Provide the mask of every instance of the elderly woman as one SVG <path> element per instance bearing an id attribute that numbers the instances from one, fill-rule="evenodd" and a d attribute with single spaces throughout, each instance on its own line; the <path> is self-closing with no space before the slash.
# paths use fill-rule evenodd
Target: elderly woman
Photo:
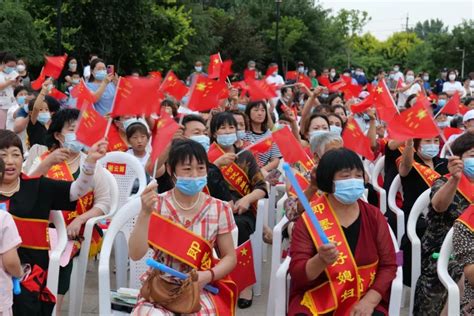
<path id="1" fill-rule="evenodd" d="M 438 278 L 436 268 L 436 261 L 433 257 L 433 253 L 439 253 L 444 238 L 456 219 L 460 216 L 469 205 L 474 203 L 474 132 L 467 132 L 455 140 L 451 146 L 454 156 L 450 157 L 448 167 L 450 174 L 437 179 L 431 188 L 431 203 L 426 217 L 427 227 L 422 239 L 422 270 L 416 286 L 415 297 L 414 313 L 426 315 L 440 315 L 448 294 Z M 451 261 L 449 266 L 454 279 L 458 280 L 462 272 L 459 262 Z"/>
<path id="2" fill-rule="evenodd" d="M 342 315 L 387 315 L 390 287 L 396 273 L 396 264 L 395 253 L 388 226 L 380 210 L 360 200 L 364 191 L 364 168 L 361 160 L 355 153 L 347 149 L 342 148 L 328 151 L 321 159 L 316 170 L 316 185 L 323 194 L 312 203 L 313 211 L 330 242 L 323 244 L 306 212 L 296 222 L 290 249 L 291 261 L 289 270 L 291 277 L 289 315 L 309 315 L 322 314 L 336 311 Z"/>
<path id="3" fill-rule="evenodd" d="M 46 287 L 46 274 L 49 262 L 49 243 L 47 233 L 49 214 L 51 210 L 76 210 L 76 201 L 88 193 L 93 184 L 93 178 L 97 161 L 105 155 L 107 143 L 102 141 L 90 148 L 88 155 L 81 166 L 81 171 L 79 176 L 75 181 L 71 180 L 67 181 L 55 180 L 44 177 L 29 177 L 21 173 L 23 160 L 23 147 L 21 141 L 15 133 L 5 130 L 0 130 L 0 156 L 5 162 L 5 170 L 4 179 L 0 187 L 0 201 L 6 204 L 8 212 L 13 215 L 22 240 L 23 241 L 18 251 L 22 264 L 29 264 L 32 269 L 31 275 L 22 281 L 21 294 L 14 297 L 13 314 L 18 315 L 50 315 L 55 305 L 54 299 Z"/>

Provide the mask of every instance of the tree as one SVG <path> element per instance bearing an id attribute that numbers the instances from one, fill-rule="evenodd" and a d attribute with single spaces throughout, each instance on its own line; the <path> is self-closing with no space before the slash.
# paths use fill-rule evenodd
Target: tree
<path id="1" fill-rule="evenodd" d="M 414 32 L 418 37 L 419 38 L 425 40 L 432 34 L 439 34 L 446 33 L 448 32 L 448 28 L 444 26 L 444 24 L 441 20 L 437 19 L 429 19 L 431 20 L 426 20 L 423 22 L 417 22 L 417 23 L 414 28 L 410 29 L 410 32 Z"/>
<path id="2" fill-rule="evenodd" d="M 382 52 L 383 56 L 394 63 L 400 63 L 404 65 L 406 61 L 406 57 L 410 50 L 416 45 L 421 43 L 422 41 L 417 37 L 415 33 L 398 32 L 391 35 L 383 44 Z"/>

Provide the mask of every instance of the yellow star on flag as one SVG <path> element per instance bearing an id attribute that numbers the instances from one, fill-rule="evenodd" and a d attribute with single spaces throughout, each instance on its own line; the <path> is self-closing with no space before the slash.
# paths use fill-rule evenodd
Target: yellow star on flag
<path id="1" fill-rule="evenodd" d="M 376 92 L 380 94 L 384 91 L 383 90 L 381 87 L 377 87 Z"/>
<path id="2" fill-rule="evenodd" d="M 420 110 L 417 114 L 416 116 L 420 119 L 418 120 L 420 120 L 424 119 L 427 115 L 427 111 L 425 110 Z"/>
<path id="3" fill-rule="evenodd" d="M 347 125 L 347 128 L 352 131 L 354 131 L 356 127 L 351 123 Z"/>
<path id="4" fill-rule="evenodd" d="M 245 248 L 244 247 L 241 251 L 241 255 L 243 256 L 247 256 L 247 253 L 249 251 Z"/>
<path id="5" fill-rule="evenodd" d="M 197 90 L 201 91 L 205 91 L 206 89 L 206 84 L 204 83 L 198 83 L 196 87 Z"/>

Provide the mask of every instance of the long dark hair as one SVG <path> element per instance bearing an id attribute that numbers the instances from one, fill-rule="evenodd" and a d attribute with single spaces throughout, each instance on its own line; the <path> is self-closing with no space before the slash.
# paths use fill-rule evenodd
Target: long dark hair
<path id="1" fill-rule="evenodd" d="M 94 74 L 93 76 L 93 71 L 97 64 L 100 63 L 104 63 L 105 66 L 105 61 L 99 58 L 96 58 L 92 60 L 90 64 L 90 76 L 89 81 L 91 82 L 95 81 Z"/>
<path id="2" fill-rule="evenodd" d="M 261 124 L 261 128 L 263 132 L 267 131 L 268 127 L 268 110 L 266 106 L 265 102 L 261 101 L 255 101 L 257 102 L 252 102 L 247 105 L 245 112 L 246 115 L 248 116 L 250 124 L 249 123 L 250 129 L 250 131 L 254 132 L 252 128 L 252 121 L 250 113 L 252 109 L 257 107 L 261 105 L 264 108 L 265 112 L 265 116 L 264 120 Z"/>

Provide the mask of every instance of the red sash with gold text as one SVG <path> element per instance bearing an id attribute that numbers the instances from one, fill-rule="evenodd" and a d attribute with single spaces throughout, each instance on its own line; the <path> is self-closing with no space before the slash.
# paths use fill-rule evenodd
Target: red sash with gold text
<path id="1" fill-rule="evenodd" d="M 457 220 L 461 222 L 467 227 L 471 230 L 470 231 L 474 233 L 474 204 L 472 204 L 467 208 L 463 211 L 463 212 L 458 218 Z"/>
<path id="2" fill-rule="evenodd" d="M 428 187 L 431 187 L 436 180 L 442 176 L 437 172 L 429 167 L 422 164 L 414 161 L 413 163 L 413 167 L 417 172 L 423 180 L 424 180 Z M 397 165 L 399 168 L 401 161 L 402 157 L 400 157 L 396 159 Z"/>
<path id="3" fill-rule="evenodd" d="M 341 226 L 325 194 L 311 204 L 314 212 L 322 228 L 330 241 L 336 243 L 339 252 L 339 256 L 335 263 L 325 269 L 325 272 L 329 280 L 306 292 L 305 293 L 301 304 L 309 309 L 313 315 L 323 314 L 334 311 L 334 315 L 349 315 L 352 308 L 366 292 L 374 282 L 377 269 L 378 261 L 366 266 L 358 267 L 352 253 Z M 317 249 L 323 244 L 308 215 L 304 212 L 302 217 L 307 228 Z"/>
<path id="4" fill-rule="evenodd" d="M 211 269 L 220 261 L 213 257 L 213 249 L 211 244 L 201 236 L 196 234 L 180 225 L 179 225 L 155 212 L 153 212 L 150 218 L 148 236 L 148 242 L 154 248 L 164 253 L 197 270 L 202 271 Z M 215 282 L 212 284 L 219 288 L 219 294 L 210 296 L 213 301 L 217 311 L 217 315 L 234 315 L 237 298 L 237 288 L 234 282 L 230 278 L 226 278 Z M 173 239 L 168 237 L 173 235 Z"/>
<path id="5" fill-rule="evenodd" d="M 114 125 L 111 125 L 108 135 L 107 134 L 108 146 L 107 151 L 109 152 L 116 151 L 120 151 L 124 152 L 128 150 L 128 146 L 126 142 L 122 139 L 118 130 Z"/>
<path id="6" fill-rule="evenodd" d="M 470 204 L 474 204 L 474 183 L 471 182 L 465 174 L 462 174 L 461 179 L 458 185 L 457 190 Z M 452 176 L 449 174 L 444 176 L 449 179 Z"/>

